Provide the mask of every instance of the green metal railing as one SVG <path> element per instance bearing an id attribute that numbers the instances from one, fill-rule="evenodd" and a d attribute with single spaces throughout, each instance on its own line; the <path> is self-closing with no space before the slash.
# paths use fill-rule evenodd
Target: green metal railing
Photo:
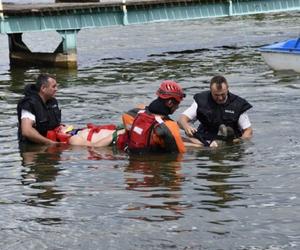
<path id="1" fill-rule="evenodd" d="M 127 3 L 117 3 L 102 6 L 98 4 L 93 7 L 78 9 L 68 9 L 50 12 L 34 12 L 29 14 L 7 15 L 4 9 L 4 16 L 1 20 L 1 28 L 0 33 L 13 33 L 33 31 L 65 30 L 74 29 L 92 28 L 108 26 L 120 25 L 139 24 L 177 20 L 185 20 L 205 18 L 210 18 L 239 15 L 244 15 L 284 11 L 300 10 L 300 0 L 262 0 L 258 1 L 250 0 L 216 0 L 210 1 L 206 0 L 164 1 L 151 1 L 147 2 L 131 1 Z"/>
<path id="2" fill-rule="evenodd" d="M 54 52 L 61 55 L 73 55 L 73 57 L 66 57 L 66 60 L 72 60 L 76 63 L 76 38 L 78 31 L 82 29 L 121 25 L 141 24 L 168 21 L 223 17 L 228 16 L 245 15 L 276 12 L 300 10 L 300 0 L 197 0 L 130 0 L 117 2 L 101 1 L 101 3 L 52 5 L 50 7 L 46 5 L 31 9 L 27 7 L 24 9 L 6 9 L 5 4 L 3 14 L 1 11 L 1 0 L 0 1 L 0 33 L 5 33 L 9 35 L 10 53 L 11 58 L 18 60 L 24 56 L 19 53 L 27 54 L 31 53 L 28 58 L 34 56 L 22 41 L 22 33 L 34 31 L 58 31 L 62 38 L 62 42 Z M 33 59 L 38 60 L 42 55 L 39 54 Z"/>

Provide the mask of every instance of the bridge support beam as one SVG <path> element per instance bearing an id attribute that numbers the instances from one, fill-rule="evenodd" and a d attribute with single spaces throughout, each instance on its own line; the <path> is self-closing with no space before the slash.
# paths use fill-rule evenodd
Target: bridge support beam
<path id="1" fill-rule="evenodd" d="M 2 10 L 1 0 L 0 1 L 0 33 L 8 34 L 9 38 L 10 59 L 12 63 L 41 64 L 45 64 L 69 68 L 75 68 L 77 63 L 76 42 L 76 35 L 80 29 L 102 27 L 107 27 L 119 25 L 132 25 L 179 20 L 187 20 L 205 18 L 244 15 L 256 14 L 283 11 L 291 11 L 300 10 L 300 0 L 142 0 L 116 0 L 112 1 L 104 0 L 56 0 L 57 4 L 51 6 L 40 4 L 31 6 L 4 4 L 4 13 Z M 32 53 L 22 41 L 22 33 L 34 31 L 54 31 L 58 31 L 62 38 L 62 42 L 53 53 Z M 57 3 L 60 2 L 67 2 L 70 4 L 64 3 Z M 77 4 L 69 2 L 79 2 Z M 95 3 L 87 3 L 91 1 Z"/>
<path id="2" fill-rule="evenodd" d="M 22 40 L 22 33 L 16 33 L 8 34 L 9 44 L 9 56 L 11 65 L 39 65 L 59 67 L 68 68 L 77 68 L 77 54 L 76 37 L 79 30 L 61 30 L 57 32 L 62 36 L 62 40 L 58 47 L 53 53 L 49 52 L 46 53 L 42 52 L 32 52 Z"/>
<path id="3" fill-rule="evenodd" d="M 228 15 L 231 16 L 233 15 L 233 7 L 232 0 L 228 0 L 229 7 L 228 8 Z"/>

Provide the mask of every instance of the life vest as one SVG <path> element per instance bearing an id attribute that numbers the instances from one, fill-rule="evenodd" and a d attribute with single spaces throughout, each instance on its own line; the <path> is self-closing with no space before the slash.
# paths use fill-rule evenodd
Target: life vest
<path id="1" fill-rule="evenodd" d="M 17 106 L 18 122 L 19 123 L 18 128 L 18 137 L 19 141 L 27 141 L 27 139 L 22 136 L 21 129 L 21 111 L 26 110 L 30 112 L 34 115 L 36 120 L 34 126 L 34 127 L 41 135 L 46 136 L 48 130 L 51 130 L 55 128 L 60 125 L 61 121 L 61 111 L 58 106 L 57 99 L 53 98 L 44 103 L 36 90 L 34 85 L 28 85 L 25 89 L 25 97 L 19 101 Z"/>
<path id="2" fill-rule="evenodd" d="M 201 123 L 198 128 L 198 133 L 206 140 L 213 140 L 216 136 L 218 132 L 220 124 L 223 124 L 232 128 L 233 128 L 236 137 L 241 136 L 241 132 L 239 127 L 238 122 L 240 115 L 252 107 L 246 100 L 240 97 L 229 92 L 228 94 L 228 98 L 225 104 L 217 104 L 213 99 L 210 91 L 205 91 L 195 95 L 194 98 L 197 104 L 197 118 Z"/>
<path id="3" fill-rule="evenodd" d="M 133 109 L 132 109 L 128 111 L 122 115 L 122 119 L 125 130 L 128 132 L 130 131 L 134 120 L 138 113 L 142 110 L 145 110 L 141 108 L 135 108 Z"/>
<path id="4" fill-rule="evenodd" d="M 71 133 L 62 133 L 61 130 L 63 125 L 61 125 L 52 130 L 47 131 L 47 133 L 46 137 L 51 140 L 57 142 L 68 143 L 69 139 L 72 135 Z"/>
<path id="5" fill-rule="evenodd" d="M 156 124 L 163 123 L 163 120 L 158 116 L 152 114 L 148 114 L 148 113 L 144 111 L 140 111 L 139 113 L 133 122 L 132 126 L 129 133 L 129 137 L 128 148 L 130 152 L 145 151 L 149 150 L 152 145 L 153 147 L 152 134 L 153 130 Z"/>
<path id="6" fill-rule="evenodd" d="M 128 111 L 123 114 L 122 115 L 122 120 L 125 131 L 125 133 L 118 136 L 117 143 L 117 148 L 122 151 L 127 151 L 128 147 L 129 137 L 129 133 L 131 129 L 133 122 L 139 111 L 144 110 L 142 109 L 146 106 L 142 105 L 139 105 L 140 107 L 135 108 Z"/>
<path id="7" fill-rule="evenodd" d="M 152 152 L 177 152 L 181 153 L 185 152 L 185 148 L 180 135 L 179 128 L 176 122 L 169 120 L 164 120 L 161 116 L 150 113 L 144 110 L 138 112 L 138 114 L 134 120 L 131 127 L 130 131 L 128 133 L 128 143 L 127 143 L 129 152 L 135 153 Z"/>
<path id="8" fill-rule="evenodd" d="M 153 138 L 156 145 L 159 145 L 159 149 L 158 147 L 159 152 L 162 150 L 166 152 L 175 153 L 173 152 L 180 153 L 184 153 L 185 151 L 185 147 L 180 133 L 180 129 L 177 123 L 177 122 L 174 121 L 170 119 L 166 119 L 163 123 L 155 127 L 153 135 Z"/>

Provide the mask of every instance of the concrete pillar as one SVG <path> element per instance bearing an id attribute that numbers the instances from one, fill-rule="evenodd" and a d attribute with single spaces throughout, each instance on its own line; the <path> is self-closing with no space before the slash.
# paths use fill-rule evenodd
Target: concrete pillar
<path id="1" fill-rule="evenodd" d="M 10 61 L 11 65 L 41 65 L 58 67 L 67 68 L 77 68 L 77 61 L 76 38 L 77 34 L 79 30 L 67 30 L 63 31 L 57 31 L 62 36 L 62 40 L 60 44 L 57 48 L 53 53 L 31 52 L 22 39 L 22 33 L 18 33 L 8 34 L 9 42 L 9 52 Z"/>

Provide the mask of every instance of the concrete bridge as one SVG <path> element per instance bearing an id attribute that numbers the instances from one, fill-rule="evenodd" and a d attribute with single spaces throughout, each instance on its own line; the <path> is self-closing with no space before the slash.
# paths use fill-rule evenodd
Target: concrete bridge
<path id="1" fill-rule="evenodd" d="M 25 4 L 2 4 L 0 0 L 0 33 L 4 33 L 8 35 L 9 43 L 9 55 L 11 64 L 22 64 L 26 63 L 43 64 L 69 68 L 77 68 L 76 35 L 81 29 L 120 25 L 141 24 L 177 20 L 184 20 L 254 14 L 274 12 L 300 10 L 300 0 L 104 0 L 81 3 Z M 22 39 L 23 32 L 40 31 L 52 31 L 56 31 L 61 35 L 62 39 L 56 50 L 52 53 L 35 53 L 31 52 Z"/>

